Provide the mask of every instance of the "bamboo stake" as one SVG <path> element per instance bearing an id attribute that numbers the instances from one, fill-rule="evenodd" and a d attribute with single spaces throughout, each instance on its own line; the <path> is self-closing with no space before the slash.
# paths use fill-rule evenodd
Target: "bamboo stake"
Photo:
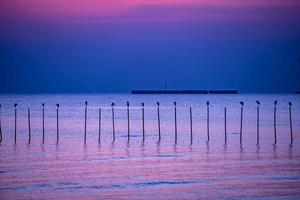
<path id="1" fill-rule="evenodd" d="M 293 137 L 292 122 L 292 104 L 293 103 L 289 102 L 289 115 L 290 129 L 290 143 L 292 146 L 293 142 Z"/>
<path id="2" fill-rule="evenodd" d="M 113 131 L 113 143 L 115 140 L 115 125 L 114 112 L 114 108 L 115 104 L 114 101 L 111 105 L 112 111 L 112 117 Z"/>
<path id="3" fill-rule="evenodd" d="M 28 138 L 28 144 L 32 143 L 31 142 L 31 130 L 30 117 L 30 110 L 28 107 L 28 128 L 29 132 L 27 133 L 29 133 Z"/>
<path id="4" fill-rule="evenodd" d="M 56 111 L 57 125 L 57 131 L 56 144 L 60 143 L 59 142 L 59 111 L 58 113 L 59 109 L 59 104 L 56 104 L 57 108 Z"/>
<path id="5" fill-rule="evenodd" d="M 174 115 L 175 127 L 175 145 L 177 142 L 177 109 L 176 104 L 178 103 L 174 102 L 174 113 L 175 117 Z"/>
<path id="6" fill-rule="evenodd" d="M 144 116 L 144 103 L 141 103 L 142 107 L 142 123 L 143 137 L 143 143 L 145 140 L 145 128 L 144 119 L 145 121 Z"/>
<path id="7" fill-rule="evenodd" d="M 210 135 L 209 132 L 210 134 L 209 129 L 209 101 L 206 102 L 207 108 L 207 141 L 208 143 L 210 139 Z"/>
<path id="8" fill-rule="evenodd" d="M 190 106 L 189 112 L 190 110 L 189 114 L 190 112 L 190 142 L 192 145 L 193 139 L 193 131 L 192 116 L 192 109 Z"/>
<path id="9" fill-rule="evenodd" d="M 158 125 L 159 137 L 159 141 L 158 139 L 159 143 L 161 140 L 161 136 L 160 123 L 160 109 L 159 108 L 160 104 L 161 103 L 157 102 L 157 109 L 158 121 Z"/>
<path id="10" fill-rule="evenodd" d="M 44 144 L 45 138 L 45 115 L 44 117 L 45 111 L 44 113 L 45 109 L 44 111 L 44 105 L 46 104 L 42 103 L 42 144 Z"/>
<path id="11" fill-rule="evenodd" d="M 242 143 L 242 139 L 243 125 L 243 108 L 244 104 L 241 100 L 240 105 L 241 103 L 241 112 L 240 127 L 240 143 Z"/>
<path id="12" fill-rule="evenodd" d="M 17 105 L 19 104 L 15 103 L 14 105 L 15 109 L 15 129 L 14 140 L 15 145 L 17 141 Z"/>
<path id="13" fill-rule="evenodd" d="M 84 131 L 84 143 L 86 143 L 86 137 L 87 123 L 87 107 L 88 103 L 89 102 L 85 101 L 85 116 Z"/>
<path id="14" fill-rule="evenodd" d="M 256 101 L 257 105 L 257 145 L 259 145 L 259 119 L 260 121 L 259 115 L 260 111 L 259 113 L 260 109 L 260 102 L 258 101 Z"/>
<path id="15" fill-rule="evenodd" d="M 277 142 L 277 119 L 276 121 L 277 117 L 277 101 L 278 100 L 274 101 L 274 146 Z"/>

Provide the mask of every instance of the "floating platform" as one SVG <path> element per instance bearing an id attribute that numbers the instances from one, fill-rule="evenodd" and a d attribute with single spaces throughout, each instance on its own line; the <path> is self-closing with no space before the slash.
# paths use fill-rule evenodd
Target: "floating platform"
<path id="1" fill-rule="evenodd" d="M 238 94 L 238 91 L 236 90 L 131 90 L 131 94 Z"/>

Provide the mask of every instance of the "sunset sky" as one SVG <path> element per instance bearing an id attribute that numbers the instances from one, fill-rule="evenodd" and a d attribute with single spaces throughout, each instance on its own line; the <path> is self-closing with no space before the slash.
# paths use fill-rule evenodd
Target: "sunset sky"
<path id="1" fill-rule="evenodd" d="M 246 92 L 293 92 L 300 89 L 300 1 L 295 0 L 176 0 L 0 0 L 0 93 L 76 92 L 127 92 L 133 89 L 161 89 L 166 80 L 170 89 L 212 89 L 231 88 Z"/>

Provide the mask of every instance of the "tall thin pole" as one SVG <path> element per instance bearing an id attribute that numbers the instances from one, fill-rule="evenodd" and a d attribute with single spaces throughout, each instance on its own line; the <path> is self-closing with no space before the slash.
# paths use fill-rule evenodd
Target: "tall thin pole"
<path id="1" fill-rule="evenodd" d="M 292 104 L 293 103 L 289 102 L 289 114 L 290 128 L 290 143 L 292 146 L 293 142 L 293 137 L 292 122 Z"/>
<path id="2" fill-rule="evenodd" d="M 224 136 L 225 138 L 224 137 L 225 143 L 226 145 L 227 143 L 227 111 L 225 106 L 224 109 L 224 126 L 225 132 Z"/>
<path id="3" fill-rule="evenodd" d="M 176 108 L 177 103 L 175 101 L 174 104 L 174 113 L 175 117 L 174 115 L 175 127 L 175 145 L 177 142 L 177 106 Z"/>
<path id="4" fill-rule="evenodd" d="M 240 143 L 242 143 L 242 139 L 243 125 L 243 109 L 244 103 L 242 102 L 240 102 L 241 106 L 241 111 L 240 126 Z"/>
<path id="5" fill-rule="evenodd" d="M 129 108 L 129 103 L 127 100 L 127 126 L 128 138 L 128 142 L 130 138 L 130 123 Z"/>
<path id="6" fill-rule="evenodd" d="M 31 130 L 30 117 L 30 110 L 28 107 L 28 132 L 29 130 L 28 134 L 29 132 L 28 139 L 28 144 L 32 143 L 31 142 Z"/>
<path id="7" fill-rule="evenodd" d="M 277 132 L 276 127 L 277 129 L 276 125 L 277 127 L 276 123 L 277 124 L 276 116 L 277 112 L 277 101 L 278 100 L 274 101 L 274 144 L 278 143 L 277 142 Z"/>
<path id="8" fill-rule="evenodd" d="M 42 135 L 42 144 L 44 144 L 45 136 L 45 118 L 44 113 L 45 115 L 44 110 L 44 103 L 42 103 L 42 130 L 43 128 L 42 132 L 43 130 Z"/>
<path id="9" fill-rule="evenodd" d="M 192 145 L 193 139 L 193 131 L 192 116 L 192 108 L 190 107 L 189 109 L 190 113 L 189 111 L 190 117 L 190 142 Z"/>
<path id="10" fill-rule="evenodd" d="M 115 103 L 114 102 L 111 104 L 112 112 L 112 118 L 113 132 L 113 143 L 115 140 L 115 125 L 114 112 L 114 107 Z"/>
<path id="11" fill-rule="evenodd" d="M 159 137 L 159 141 L 158 139 L 159 143 L 161 140 L 161 136 L 160 123 L 160 109 L 159 108 L 160 104 L 161 103 L 157 102 L 157 109 L 158 121 L 158 125 Z"/>
<path id="12" fill-rule="evenodd" d="M 209 130 L 209 101 L 206 102 L 207 108 L 207 141 L 208 143 L 210 139 Z"/>
<path id="13" fill-rule="evenodd" d="M 89 102 L 85 101 L 85 116 L 84 131 L 84 143 L 86 143 L 86 136 L 87 122 L 87 107 L 88 103 Z"/>
<path id="14" fill-rule="evenodd" d="M 1 103 L 0 105 L 0 145 L 2 142 L 2 131 L 1 118 Z"/>
<path id="15" fill-rule="evenodd" d="M 59 111 L 58 113 L 59 109 L 59 104 L 56 104 L 57 108 L 56 111 L 57 125 L 57 135 L 56 140 L 57 138 L 56 143 L 57 145 L 59 141 Z"/>
<path id="16" fill-rule="evenodd" d="M 15 109 L 15 129 L 14 140 L 15 145 L 17 141 L 17 105 L 19 104 L 15 103 L 14 105 Z"/>
<path id="17" fill-rule="evenodd" d="M 141 103 L 142 107 L 142 122 L 143 136 L 143 143 L 145 140 L 145 129 L 144 124 L 145 126 L 144 121 L 144 103 Z"/>
<path id="18" fill-rule="evenodd" d="M 99 130 L 98 135 L 99 133 L 98 137 L 98 141 L 100 144 L 101 138 L 101 108 L 99 108 Z"/>
<path id="19" fill-rule="evenodd" d="M 257 105 L 257 146 L 259 143 L 259 122 L 260 120 L 259 115 L 260 111 L 259 113 L 260 109 L 260 102 L 258 101 L 256 101 Z"/>

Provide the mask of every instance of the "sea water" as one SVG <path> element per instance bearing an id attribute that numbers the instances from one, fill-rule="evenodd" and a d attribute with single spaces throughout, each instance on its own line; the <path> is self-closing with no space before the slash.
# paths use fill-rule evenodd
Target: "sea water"
<path id="1" fill-rule="evenodd" d="M 0 95 L 1 113 L 1 127 L 3 139 L 0 148 L 0 199 L 226 199 L 231 198 L 266 199 L 300 199 L 300 97 L 296 95 L 265 95 L 261 94 L 233 95 L 141 95 L 119 94 L 51 94 L 47 95 Z M 290 145 L 290 134 L 289 101 L 292 102 L 293 145 Z M 42 103 L 45 103 L 45 144 L 42 143 Z M 274 100 L 278 101 L 276 116 L 277 142 L 274 146 Z M 141 102 L 145 103 L 145 141 L 143 142 Z M 257 145 L 257 107 L 256 100 L 260 100 L 259 145 Z M 15 122 L 14 103 L 18 103 L 17 110 L 17 141 L 14 145 Z M 178 139 L 175 145 L 175 124 L 174 101 L 177 102 L 177 125 Z M 56 103 L 59 103 L 59 141 L 56 145 L 57 124 Z M 115 126 L 115 140 L 113 143 L 112 111 L 111 102 L 114 102 Z M 85 101 L 88 101 L 87 112 L 86 143 L 84 141 Z M 242 143 L 240 143 L 241 108 L 240 101 L 244 101 L 242 129 Z M 28 145 L 28 108 L 30 109 L 31 143 Z M 224 106 L 227 112 L 227 143 L 225 140 Z M 158 142 L 159 129 L 157 107 L 159 101 L 161 142 Z M 207 127 L 207 101 L 209 101 L 209 143 Z M 129 104 L 129 142 L 128 137 L 127 100 Z M 101 107 L 100 144 L 99 141 L 99 111 Z M 191 136 L 190 106 L 192 110 L 192 143 Z"/>

